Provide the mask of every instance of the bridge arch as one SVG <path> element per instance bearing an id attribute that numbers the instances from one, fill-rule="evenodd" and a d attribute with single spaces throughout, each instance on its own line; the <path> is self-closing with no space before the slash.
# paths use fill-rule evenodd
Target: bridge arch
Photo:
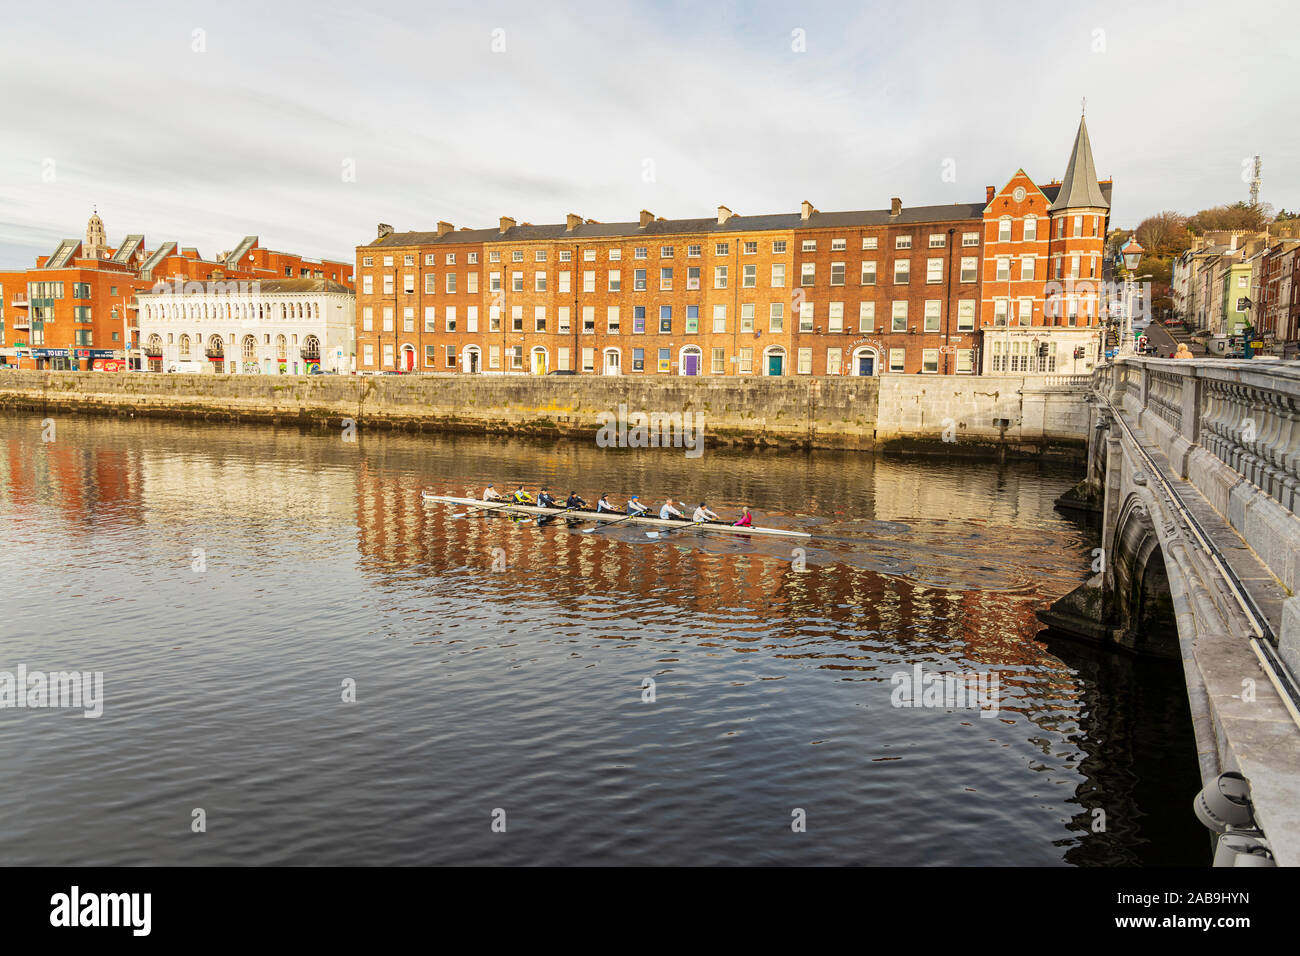
<path id="1" fill-rule="evenodd" d="M 1109 561 L 1115 601 L 1123 631 L 1122 643 L 1137 652 L 1163 657 L 1181 658 L 1174 607 L 1159 531 L 1145 503 L 1137 493 L 1130 493 L 1120 507 Z"/>

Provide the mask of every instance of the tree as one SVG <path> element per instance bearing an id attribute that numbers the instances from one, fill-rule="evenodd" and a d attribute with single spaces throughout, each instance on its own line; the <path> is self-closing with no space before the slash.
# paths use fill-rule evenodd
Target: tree
<path id="1" fill-rule="evenodd" d="M 1232 204 L 1222 205 L 1203 210 L 1192 216 L 1188 222 L 1188 227 L 1196 234 L 1219 230 L 1238 230 L 1261 231 L 1270 219 L 1270 211 L 1265 204 L 1250 205 L 1242 200 Z"/>
<path id="2" fill-rule="evenodd" d="M 1289 211 L 1284 208 L 1277 213 L 1274 221 L 1280 222 L 1283 221 L 1290 221 L 1300 219 L 1300 213 L 1292 211 Z"/>
<path id="3" fill-rule="evenodd" d="M 1191 239 L 1188 229 L 1188 218 L 1183 214 L 1170 210 L 1166 210 L 1143 220 L 1136 228 L 1135 233 L 1138 242 L 1149 255 L 1160 258 L 1166 258 L 1179 255 L 1189 247 Z"/>

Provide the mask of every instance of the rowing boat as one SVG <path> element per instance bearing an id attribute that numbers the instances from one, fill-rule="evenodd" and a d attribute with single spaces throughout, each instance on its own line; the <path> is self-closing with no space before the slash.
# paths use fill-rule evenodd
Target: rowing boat
<path id="1" fill-rule="evenodd" d="M 438 495 L 422 492 L 424 502 L 436 502 L 460 506 L 474 507 L 486 512 L 490 511 L 546 517 L 556 517 L 562 514 L 567 519 L 606 522 L 621 520 L 625 523 L 659 527 L 692 528 L 696 530 L 729 534 L 807 538 L 811 535 L 805 532 L 763 527 L 740 527 L 724 522 L 697 522 L 663 519 L 647 515 L 632 517 L 618 512 L 598 512 L 590 510 L 571 510 L 560 507 L 551 508 L 507 502 L 493 503 L 477 499 Z"/>

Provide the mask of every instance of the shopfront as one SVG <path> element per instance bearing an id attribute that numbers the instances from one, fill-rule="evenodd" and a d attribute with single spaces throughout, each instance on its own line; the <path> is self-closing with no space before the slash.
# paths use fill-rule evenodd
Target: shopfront
<path id="1" fill-rule="evenodd" d="M 71 370 L 74 359 L 68 349 L 37 348 L 31 350 L 32 357 L 38 370 L 66 371 Z"/>

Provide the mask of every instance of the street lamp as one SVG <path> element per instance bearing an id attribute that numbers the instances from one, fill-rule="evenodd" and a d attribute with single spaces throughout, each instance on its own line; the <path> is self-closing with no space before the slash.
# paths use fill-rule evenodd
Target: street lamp
<path id="1" fill-rule="evenodd" d="M 1134 346 L 1134 338 L 1132 332 L 1132 293 L 1135 282 L 1134 276 L 1139 266 L 1144 250 L 1136 240 L 1134 236 L 1130 236 L 1119 251 L 1124 269 L 1124 305 L 1119 352 L 1123 354 L 1132 353 Z"/>

